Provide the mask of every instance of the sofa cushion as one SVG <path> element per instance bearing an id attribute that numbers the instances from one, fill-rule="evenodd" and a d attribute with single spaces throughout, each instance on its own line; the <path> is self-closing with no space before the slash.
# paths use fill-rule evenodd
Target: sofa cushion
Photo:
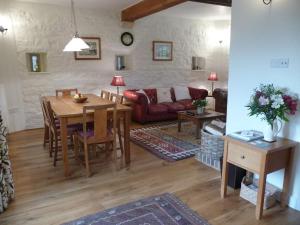
<path id="1" fill-rule="evenodd" d="M 191 99 L 190 92 L 189 93 L 189 88 L 185 86 L 175 86 L 173 87 L 174 89 L 175 97 L 178 102 L 178 100 Z"/>
<path id="2" fill-rule="evenodd" d="M 157 88 L 157 103 L 170 102 L 172 102 L 171 94 L 170 92 L 170 88 Z"/>
<path id="3" fill-rule="evenodd" d="M 192 105 L 192 100 L 190 99 L 183 99 L 185 100 L 180 100 L 176 102 L 184 106 L 184 110 L 189 110 L 194 108 L 193 103 Z"/>
<path id="4" fill-rule="evenodd" d="M 185 110 L 185 106 L 179 103 L 176 102 L 172 103 L 161 103 L 167 106 L 168 108 L 168 112 L 173 113 L 180 111 Z"/>
<path id="5" fill-rule="evenodd" d="M 156 114 L 167 113 L 168 111 L 168 107 L 166 105 L 162 104 L 151 104 L 148 106 L 149 110 L 149 114 Z"/>
<path id="6" fill-rule="evenodd" d="M 151 89 L 143 89 L 143 90 L 146 94 L 149 100 L 150 100 L 150 104 L 156 104 L 157 102 L 157 92 L 155 88 Z"/>
<path id="7" fill-rule="evenodd" d="M 144 90 L 142 89 L 138 91 L 135 92 L 143 94 L 146 96 L 148 103 L 149 104 L 150 104 L 150 100 L 148 96 Z"/>

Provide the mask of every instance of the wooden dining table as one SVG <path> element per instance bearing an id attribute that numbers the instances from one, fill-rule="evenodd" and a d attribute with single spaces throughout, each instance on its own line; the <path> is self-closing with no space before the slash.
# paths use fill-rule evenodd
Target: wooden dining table
<path id="1" fill-rule="evenodd" d="M 75 103 L 72 96 L 46 96 L 45 98 L 50 102 L 51 106 L 56 118 L 60 121 L 60 130 L 62 150 L 63 154 L 64 172 L 66 177 L 70 176 L 68 153 L 68 134 L 67 127 L 68 125 L 82 123 L 83 117 L 83 106 L 92 105 L 102 105 L 111 104 L 112 102 L 108 100 L 100 98 L 96 95 L 92 94 L 85 94 L 84 96 L 88 98 L 85 103 Z M 131 112 L 131 108 L 127 106 L 121 104 L 117 104 L 117 118 L 123 120 L 124 153 L 124 158 L 126 165 L 130 164 L 130 134 Z M 93 112 L 90 112 L 87 121 L 93 121 Z M 108 109 L 108 116 L 112 118 L 113 109 Z"/>

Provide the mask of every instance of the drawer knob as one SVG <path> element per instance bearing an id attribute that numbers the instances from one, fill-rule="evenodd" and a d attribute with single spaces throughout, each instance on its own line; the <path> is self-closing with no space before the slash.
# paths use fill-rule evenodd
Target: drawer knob
<path id="1" fill-rule="evenodd" d="M 245 159 L 245 156 L 243 155 L 242 154 L 241 159 Z"/>

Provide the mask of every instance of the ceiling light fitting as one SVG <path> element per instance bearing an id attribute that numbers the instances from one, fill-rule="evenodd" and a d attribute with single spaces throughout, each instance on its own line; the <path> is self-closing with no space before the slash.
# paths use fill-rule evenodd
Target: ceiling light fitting
<path id="1" fill-rule="evenodd" d="M 4 26 L 0 26 L 0 31 L 2 34 L 4 33 L 9 29 L 2 27 Z"/>
<path id="2" fill-rule="evenodd" d="M 75 33 L 74 37 L 70 40 L 63 50 L 65 52 L 77 52 L 81 51 L 85 49 L 89 49 L 89 47 L 80 37 L 78 32 L 76 19 L 75 12 L 74 4 L 73 0 L 71 0 L 71 12 L 72 18 L 74 25 L 75 29 Z"/>
<path id="3" fill-rule="evenodd" d="M 266 5 L 270 5 L 272 1 L 273 0 L 263 0 L 263 3 Z"/>

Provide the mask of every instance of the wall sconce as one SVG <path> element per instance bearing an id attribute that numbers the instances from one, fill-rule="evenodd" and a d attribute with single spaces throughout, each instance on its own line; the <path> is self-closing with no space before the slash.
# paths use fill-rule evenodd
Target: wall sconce
<path id="1" fill-rule="evenodd" d="M 272 1 L 273 0 L 263 0 L 263 3 L 266 5 L 270 5 Z"/>
<path id="2" fill-rule="evenodd" d="M 0 31 L 2 34 L 4 33 L 9 29 L 2 27 L 4 26 L 0 26 Z"/>

